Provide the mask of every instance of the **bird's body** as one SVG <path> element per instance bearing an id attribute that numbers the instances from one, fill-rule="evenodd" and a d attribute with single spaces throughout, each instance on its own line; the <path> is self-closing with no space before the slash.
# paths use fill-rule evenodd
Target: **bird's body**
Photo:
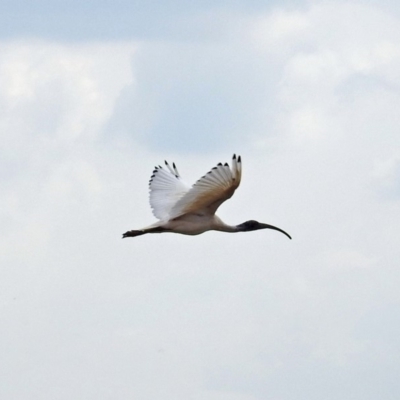
<path id="1" fill-rule="evenodd" d="M 166 222 L 158 222 L 151 227 L 156 228 L 162 226 L 166 232 L 172 232 L 187 235 L 198 235 L 210 230 L 222 231 L 227 232 L 235 232 L 235 227 L 225 224 L 218 216 L 214 215 L 186 214 Z"/>
<path id="2" fill-rule="evenodd" d="M 290 238 L 286 232 L 274 226 L 251 220 L 239 225 L 229 225 L 223 222 L 215 213 L 218 207 L 233 195 L 240 183 L 241 177 L 241 158 L 234 155 L 232 161 L 232 169 L 226 162 L 224 166 L 220 163 L 199 180 L 191 187 L 187 186 L 182 180 L 174 163 L 172 167 L 165 161 L 166 169 L 160 166 L 156 167 L 150 180 L 150 202 L 153 213 L 160 221 L 142 229 L 129 231 L 123 234 L 123 238 L 139 236 L 148 233 L 157 233 L 170 232 L 188 235 L 197 235 L 212 230 L 226 232 L 242 232 L 268 228 L 280 231 Z"/>

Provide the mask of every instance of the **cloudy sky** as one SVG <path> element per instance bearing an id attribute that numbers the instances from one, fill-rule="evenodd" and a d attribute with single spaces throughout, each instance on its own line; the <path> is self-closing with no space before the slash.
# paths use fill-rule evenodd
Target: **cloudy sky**
<path id="1" fill-rule="evenodd" d="M 26 1 L 0 2 L 0 217 L 0 359 L 0 398 L 15 400 L 133 400 L 355 400 L 398 399 L 400 395 L 400 4 L 395 0 L 325 1 L 198 1 Z M 244 166 L 242 185 L 233 198 L 219 209 L 220 218 L 235 225 L 251 218 L 276 225 L 293 235 L 292 242 L 279 232 L 265 231 L 233 235 L 211 232 L 195 237 L 164 234 L 121 240 L 122 233 L 154 222 L 148 203 L 148 182 L 153 166 L 167 160 L 176 162 L 185 180 L 190 184 L 219 162 L 229 161 L 234 152 L 242 155 Z"/>

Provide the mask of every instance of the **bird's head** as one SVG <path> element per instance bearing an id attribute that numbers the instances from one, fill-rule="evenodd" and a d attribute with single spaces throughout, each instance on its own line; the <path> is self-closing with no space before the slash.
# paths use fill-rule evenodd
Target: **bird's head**
<path id="1" fill-rule="evenodd" d="M 257 221 L 253 220 L 249 220 L 237 226 L 238 230 L 238 231 L 243 232 L 253 231 L 263 229 L 271 229 L 276 230 L 284 234 L 291 240 L 291 236 L 280 228 L 267 224 L 261 223 Z"/>

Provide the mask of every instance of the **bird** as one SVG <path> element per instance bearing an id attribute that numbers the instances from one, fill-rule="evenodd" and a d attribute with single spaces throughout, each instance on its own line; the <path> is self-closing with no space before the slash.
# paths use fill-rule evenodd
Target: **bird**
<path id="1" fill-rule="evenodd" d="M 223 222 L 215 213 L 222 203 L 231 198 L 241 181 L 242 171 L 242 164 L 241 157 L 234 154 L 232 160 L 232 165 L 219 163 L 190 187 L 184 183 L 175 163 L 170 164 L 165 160 L 165 167 L 156 166 L 151 176 L 149 184 L 150 194 L 149 199 L 153 214 L 159 221 L 142 229 L 126 231 L 121 238 L 134 237 L 146 234 L 170 232 L 187 235 L 198 235 L 210 230 L 233 233 L 254 231 L 262 229 L 270 229 L 278 231 L 291 238 L 287 232 L 275 226 L 250 220 L 238 225 L 229 225 Z"/>

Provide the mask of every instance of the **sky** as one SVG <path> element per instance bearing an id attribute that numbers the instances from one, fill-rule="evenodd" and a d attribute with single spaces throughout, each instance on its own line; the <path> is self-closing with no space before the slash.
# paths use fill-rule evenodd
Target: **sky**
<path id="1" fill-rule="evenodd" d="M 15 400 L 108 400 L 171 400 L 397 400 L 400 395 L 400 229 L 400 7 L 396 1 L 199 1 L 41 1 L 0 2 L 0 272 L 0 398 Z M 292 235 L 293 241 L 273 230 L 236 234 L 209 232 L 199 236 L 149 235 L 121 240 L 122 233 L 155 222 L 148 203 L 148 183 L 153 167 L 166 160 L 175 161 L 184 180 L 191 184 L 219 162 L 229 162 L 234 152 L 243 158 L 243 181 L 234 196 L 217 211 L 226 223 L 237 224 L 252 219 L 278 226 Z"/>

